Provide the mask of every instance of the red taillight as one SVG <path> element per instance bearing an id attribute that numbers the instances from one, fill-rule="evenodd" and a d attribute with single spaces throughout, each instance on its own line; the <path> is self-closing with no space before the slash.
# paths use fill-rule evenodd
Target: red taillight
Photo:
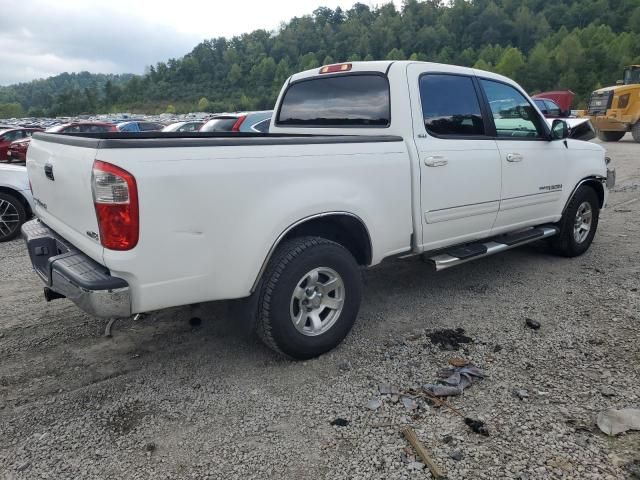
<path id="1" fill-rule="evenodd" d="M 325 66 L 320 69 L 319 73 L 321 74 L 341 72 L 350 71 L 352 67 L 352 63 L 346 63 L 342 64 L 337 64 Z"/>
<path id="2" fill-rule="evenodd" d="M 100 235 L 101 244 L 106 248 L 114 250 L 129 250 L 135 247 L 138 242 L 139 234 L 139 216 L 137 187 L 135 179 L 130 173 L 114 165 L 96 159 L 93 166 L 92 188 Z"/>
<path id="3" fill-rule="evenodd" d="M 232 127 L 232 130 L 230 131 L 237 132 L 238 132 L 240 128 L 240 127 L 246 118 L 246 117 L 247 116 L 243 115 L 239 117 Z"/>

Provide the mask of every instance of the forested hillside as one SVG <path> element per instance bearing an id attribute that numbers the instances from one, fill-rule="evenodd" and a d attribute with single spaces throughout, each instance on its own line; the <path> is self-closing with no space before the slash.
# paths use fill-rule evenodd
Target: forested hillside
<path id="1" fill-rule="evenodd" d="M 105 108 L 105 89 L 108 83 L 112 86 L 118 86 L 123 85 L 135 76 L 131 74 L 117 75 L 94 74 L 86 72 L 66 73 L 47 78 L 0 88 L 0 118 L 7 117 L 16 117 L 25 115 L 36 116 L 43 116 L 49 114 L 72 114 L 84 112 L 96 112 Z"/>
<path id="2" fill-rule="evenodd" d="M 614 83 L 621 76 L 623 65 L 640 62 L 640 0 L 454 0 L 450 2 L 406 0 L 399 11 L 392 3 L 375 9 L 359 3 L 349 10 L 318 8 L 311 15 L 293 19 L 274 32 L 259 30 L 232 39 L 218 38 L 204 41 L 183 57 L 149 67 L 146 75 L 134 77 L 124 83 L 106 81 L 100 90 L 78 88 L 52 96 L 39 90 L 46 82 L 32 82 L 30 91 L 21 86 L 22 97 L 14 97 L 25 109 L 36 108 L 55 115 L 77 113 L 94 107 L 102 111 L 131 110 L 148 112 L 202 110 L 217 111 L 271 107 L 282 83 L 293 72 L 345 60 L 394 59 L 416 59 L 473 66 L 502 73 L 516 79 L 530 92 L 555 88 L 570 89 L 578 94 L 577 103 L 583 103 L 594 88 Z M 0 102 L 12 100 L 0 89 Z M 81 103 L 82 96 L 92 99 Z"/>

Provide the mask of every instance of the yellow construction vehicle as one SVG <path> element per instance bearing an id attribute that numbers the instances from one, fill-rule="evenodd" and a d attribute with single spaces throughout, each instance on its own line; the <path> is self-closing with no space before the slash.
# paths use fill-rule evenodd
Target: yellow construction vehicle
<path id="1" fill-rule="evenodd" d="M 596 130 L 598 137 L 601 141 L 612 142 L 620 140 L 627 132 L 631 132 L 635 141 L 640 143 L 640 65 L 631 65 L 624 69 L 624 79 L 618 81 L 616 86 L 601 88 L 592 93 L 586 110 L 578 112 L 578 116 L 588 117 Z"/>

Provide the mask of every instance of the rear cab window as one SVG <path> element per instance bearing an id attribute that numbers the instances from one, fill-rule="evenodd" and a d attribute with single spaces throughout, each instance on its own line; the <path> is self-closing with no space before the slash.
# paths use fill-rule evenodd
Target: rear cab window
<path id="1" fill-rule="evenodd" d="M 318 127 L 322 128 L 339 127 L 388 127 L 391 121 L 389 83 L 386 75 L 373 73 L 353 73 L 323 77 L 315 77 L 298 81 L 291 84 L 285 93 L 276 118 L 276 125 L 283 127 Z"/>

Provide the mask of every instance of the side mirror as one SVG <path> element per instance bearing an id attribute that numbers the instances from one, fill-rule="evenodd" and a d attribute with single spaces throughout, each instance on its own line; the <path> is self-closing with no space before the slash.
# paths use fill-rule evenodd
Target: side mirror
<path id="1" fill-rule="evenodd" d="M 565 139 L 569 137 L 569 129 L 567 124 L 564 120 L 558 119 L 554 119 L 551 128 L 551 140 L 560 140 Z"/>

